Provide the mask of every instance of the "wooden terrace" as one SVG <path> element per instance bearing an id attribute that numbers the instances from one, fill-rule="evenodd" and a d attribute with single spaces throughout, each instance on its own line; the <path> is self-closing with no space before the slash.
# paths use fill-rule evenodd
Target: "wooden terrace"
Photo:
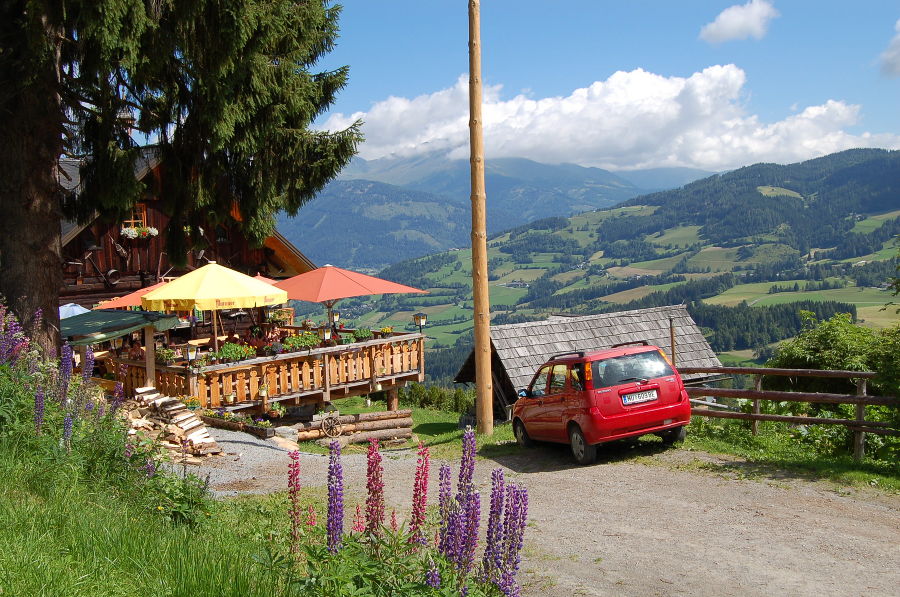
<path id="1" fill-rule="evenodd" d="M 408 381 L 424 381 L 424 335 L 419 333 L 400 333 L 377 339 L 244 360 L 234 363 L 210 365 L 192 369 L 186 362 L 179 366 L 150 365 L 149 376 L 147 362 L 130 360 L 126 358 L 112 358 L 111 366 L 118 371 L 121 364 L 128 365 L 123 382 L 126 397 L 134 396 L 136 388 L 152 385 L 163 395 L 196 397 L 203 408 L 248 409 L 259 407 L 266 409 L 269 402 L 281 402 L 286 405 L 323 404 L 335 399 L 368 394 L 387 390 L 389 411 L 398 409 L 398 389 Z"/>

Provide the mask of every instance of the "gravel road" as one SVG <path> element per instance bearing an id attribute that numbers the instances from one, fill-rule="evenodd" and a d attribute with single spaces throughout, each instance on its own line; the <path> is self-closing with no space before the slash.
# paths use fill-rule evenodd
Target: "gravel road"
<path id="1" fill-rule="evenodd" d="M 529 524 L 520 577 L 524 596 L 549 597 L 624 595 L 760 596 L 785 595 L 846 596 L 894 596 L 900 594 L 900 496 L 875 491 L 839 488 L 827 482 L 804 479 L 777 471 L 762 470 L 738 459 L 676 449 L 663 451 L 626 445 L 602 448 L 596 465 L 583 467 L 572 464 L 564 446 L 544 445 L 512 455 L 478 460 L 476 478 L 484 499 L 489 493 L 491 469 L 503 466 L 507 479 L 526 485 L 530 496 Z M 227 453 L 201 466 L 200 475 L 210 474 L 211 488 L 220 496 L 284 490 L 290 442 L 281 439 L 259 440 L 247 434 L 209 429 Z M 384 452 L 386 500 L 401 513 L 408 512 L 415 466 L 415 451 Z M 364 453 L 343 457 L 348 510 L 364 500 L 366 463 Z M 302 454 L 302 485 L 325 487 L 327 456 Z M 432 462 L 430 500 L 436 497 L 437 462 Z"/>

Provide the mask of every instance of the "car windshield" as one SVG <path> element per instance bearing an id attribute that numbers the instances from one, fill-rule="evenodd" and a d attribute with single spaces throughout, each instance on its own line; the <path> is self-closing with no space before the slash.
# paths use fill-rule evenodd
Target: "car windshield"
<path id="1" fill-rule="evenodd" d="M 673 370 L 658 351 L 650 351 L 641 353 L 626 355 L 592 362 L 592 376 L 595 388 L 615 386 L 629 381 L 646 380 L 674 374 Z"/>

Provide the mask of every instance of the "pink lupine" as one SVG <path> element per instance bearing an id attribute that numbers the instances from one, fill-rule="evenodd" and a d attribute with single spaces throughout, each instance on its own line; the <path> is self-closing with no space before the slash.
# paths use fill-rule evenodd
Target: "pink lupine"
<path id="1" fill-rule="evenodd" d="M 429 449 L 420 443 L 418 453 L 419 457 L 417 462 L 413 492 L 413 501 L 412 514 L 410 522 L 410 542 L 414 542 L 424 546 L 427 541 L 424 532 L 424 525 L 426 517 L 428 484 L 430 461 Z"/>
<path id="2" fill-rule="evenodd" d="M 288 453 L 290 460 L 288 474 L 288 488 L 290 504 L 289 509 L 289 513 L 291 521 L 291 539 L 290 548 L 292 553 L 296 553 L 299 549 L 300 530 L 301 522 L 300 497 L 300 456 L 299 451 L 292 451 Z"/>
<path id="3" fill-rule="evenodd" d="M 371 439 L 367 454 L 367 491 L 365 521 L 366 532 L 377 536 L 381 534 L 381 528 L 384 522 L 385 512 L 382 458 L 379 451 L 379 443 L 377 439 Z"/>
<path id="4" fill-rule="evenodd" d="M 361 506 L 358 503 L 356 506 L 356 510 L 353 527 L 350 529 L 354 532 L 361 533 L 366 530 L 365 523 L 362 512 Z"/>

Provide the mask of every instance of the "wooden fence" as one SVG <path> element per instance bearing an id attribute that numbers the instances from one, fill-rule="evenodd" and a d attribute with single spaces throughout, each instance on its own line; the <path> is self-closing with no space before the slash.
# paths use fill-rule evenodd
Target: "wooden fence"
<path id="1" fill-rule="evenodd" d="M 866 421 L 865 416 L 865 405 L 900 407 L 900 398 L 892 397 L 868 396 L 866 390 L 867 380 L 876 377 L 874 372 L 736 367 L 685 367 L 678 370 L 683 374 L 710 373 L 720 375 L 753 375 L 755 388 L 751 390 L 705 387 L 687 387 L 693 405 L 692 414 L 707 417 L 752 420 L 752 434 L 758 434 L 758 421 L 775 421 L 796 424 L 819 424 L 842 425 L 854 430 L 854 458 L 861 461 L 865 452 L 865 433 L 900 436 L 900 431 L 887 422 Z M 762 390 L 762 379 L 766 376 L 811 377 L 856 379 L 856 393 L 852 395 L 845 394 L 769 391 Z M 762 400 L 777 402 L 800 402 L 834 404 L 855 404 L 855 419 L 849 419 L 763 414 L 760 407 Z M 709 407 L 726 407 L 698 399 L 703 396 L 747 399 L 753 401 L 753 413 L 709 410 Z"/>

